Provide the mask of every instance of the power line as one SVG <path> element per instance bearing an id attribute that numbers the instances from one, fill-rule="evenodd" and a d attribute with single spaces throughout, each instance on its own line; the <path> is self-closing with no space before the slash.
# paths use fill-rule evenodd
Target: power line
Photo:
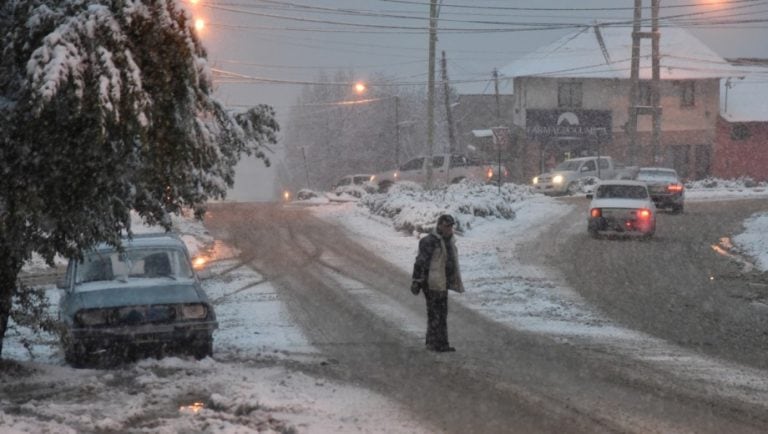
<path id="1" fill-rule="evenodd" d="M 614 11 L 633 10 L 633 7 L 610 7 L 588 8 L 535 8 L 521 7 L 497 6 L 462 5 L 441 3 L 441 7 L 463 9 L 505 10 L 516 11 L 558 11 L 562 12 L 567 11 Z M 428 7 L 428 3 L 410 0 L 378 0 L 382 2 L 416 5 Z M 661 6 L 660 9 L 683 8 L 689 8 L 699 6 L 703 3 L 698 2 L 685 5 L 673 5 Z M 760 0 L 732 0 L 728 1 L 722 1 L 718 4 L 739 4 L 756 2 Z"/>

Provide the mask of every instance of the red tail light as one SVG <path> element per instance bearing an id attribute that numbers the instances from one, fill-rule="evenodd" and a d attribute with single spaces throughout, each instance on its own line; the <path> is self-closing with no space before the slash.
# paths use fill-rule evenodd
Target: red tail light
<path id="1" fill-rule="evenodd" d="M 591 217 L 596 218 L 601 217 L 602 213 L 600 208 L 592 208 L 590 212 Z"/>
<path id="2" fill-rule="evenodd" d="M 650 210 L 646 209 L 639 209 L 636 214 L 638 218 L 646 219 L 650 218 L 651 214 Z"/>
<path id="3" fill-rule="evenodd" d="M 667 186 L 667 190 L 670 192 L 682 192 L 684 188 L 685 187 L 681 184 L 671 184 Z"/>

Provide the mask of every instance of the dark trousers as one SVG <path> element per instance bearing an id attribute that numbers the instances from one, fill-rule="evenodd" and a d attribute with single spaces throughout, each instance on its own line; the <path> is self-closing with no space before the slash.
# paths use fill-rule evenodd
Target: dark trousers
<path id="1" fill-rule="evenodd" d="M 427 289 L 423 291 L 426 299 L 427 315 L 427 319 L 426 346 L 432 348 L 443 348 L 449 346 L 448 340 L 447 329 L 448 297 L 447 291 L 435 291 Z"/>

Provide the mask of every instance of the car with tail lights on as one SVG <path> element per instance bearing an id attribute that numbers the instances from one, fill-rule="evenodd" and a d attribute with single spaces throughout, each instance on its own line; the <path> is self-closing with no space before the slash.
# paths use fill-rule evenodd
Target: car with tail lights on
<path id="1" fill-rule="evenodd" d="M 59 301 L 59 318 L 62 324 L 62 344 L 66 362 L 77 367 L 99 364 L 109 364 L 141 357 L 186 354 L 199 359 L 213 355 L 213 332 L 218 326 L 213 306 L 201 286 L 200 280 L 193 267 L 186 245 L 177 235 L 163 234 L 138 234 L 122 240 L 122 250 L 104 243 L 85 253 L 81 259 L 70 259 L 64 279 L 56 283 L 63 292 Z"/>
<path id="2" fill-rule="evenodd" d="M 641 167 L 638 172 L 635 179 L 645 183 L 648 188 L 650 196 L 657 208 L 669 209 L 674 213 L 681 213 L 684 211 L 685 189 L 683 182 L 679 178 L 677 173 L 674 169 L 661 167 Z"/>
<path id="3" fill-rule="evenodd" d="M 457 183 L 466 179 L 486 183 L 494 184 L 510 182 L 510 171 L 504 166 L 491 163 L 486 163 L 462 154 L 436 154 L 431 157 L 425 156 L 418 156 L 406 162 L 396 169 L 374 174 L 372 182 L 376 184 L 380 191 L 386 191 L 397 181 L 410 181 L 425 185 L 428 180 L 428 162 L 432 167 L 432 185 L 441 185 Z"/>
<path id="4" fill-rule="evenodd" d="M 656 228 L 656 208 L 651 198 L 645 183 L 632 180 L 611 180 L 600 182 L 592 193 L 587 194 L 587 198 L 591 200 L 588 217 L 588 233 L 594 237 L 606 235 L 649 238 L 654 235 Z"/>

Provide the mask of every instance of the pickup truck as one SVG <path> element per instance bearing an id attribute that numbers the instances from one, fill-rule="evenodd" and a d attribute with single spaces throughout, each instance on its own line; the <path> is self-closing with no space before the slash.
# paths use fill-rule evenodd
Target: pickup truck
<path id="1" fill-rule="evenodd" d="M 499 166 L 491 163 L 486 164 L 460 154 L 434 154 L 432 158 L 432 185 L 442 185 L 450 183 L 456 183 L 466 179 L 489 183 L 509 182 L 509 170 L 503 166 L 499 172 Z M 426 185 L 427 179 L 427 169 L 428 157 L 420 156 L 407 161 L 397 169 L 378 173 L 373 176 L 372 182 L 377 185 L 380 191 L 387 191 L 396 181 L 410 181 Z"/>
<path id="2" fill-rule="evenodd" d="M 579 188 L 579 181 L 584 178 L 591 177 L 602 179 L 633 179 L 637 169 L 636 167 L 625 167 L 618 164 L 610 157 L 606 156 L 599 157 L 584 157 L 565 160 L 550 171 L 539 175 L 533 178 L 533 186 L 535 191 L 540 193 L 553 195 L 574 194 Z"/>

